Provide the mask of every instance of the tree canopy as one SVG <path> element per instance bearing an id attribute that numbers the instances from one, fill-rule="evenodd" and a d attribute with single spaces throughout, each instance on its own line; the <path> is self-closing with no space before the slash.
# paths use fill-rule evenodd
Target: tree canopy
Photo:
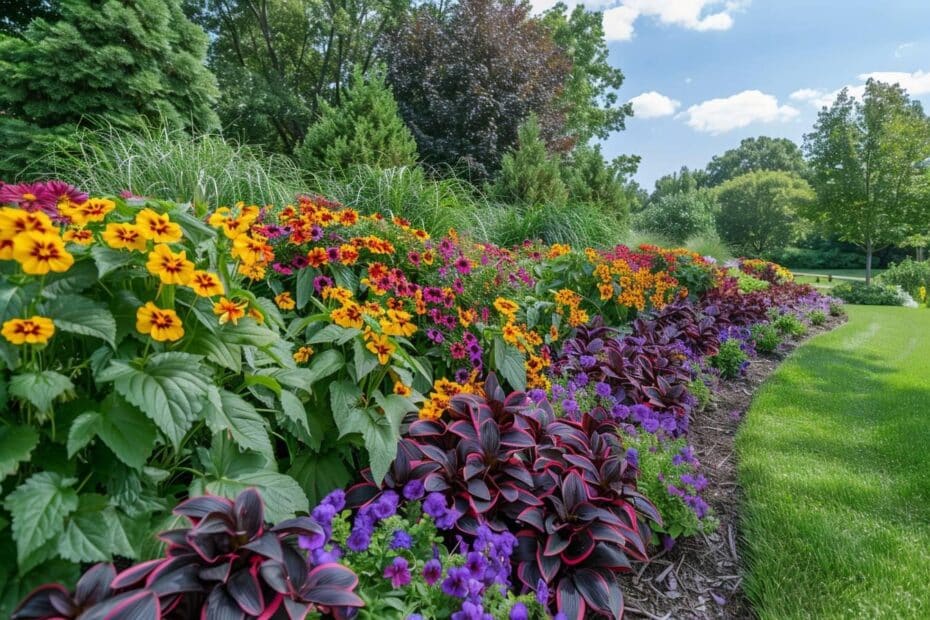
<path id="1" fill-rule="evenodd" d="M 705 184 L 709 186 L 716 186 L 745 173 L 764 170 L 783 171 L 803 176 L 806 170 L 806 165 L 800 148 L 791 140 L 784 138 L 775 138 L 761 136 L 743 139 L 738 146 L 712 158 L 707 166 Z"/>
<path id="2" fill-rule="evenodd" d="M 844 88 L 830 107 L 822 110 L 812 132 L 805 136 L 804 147 L 809 159 L 812 183 L 818 199 L 803 211 L 809 218 L 865 250 L 867 281 L 871 279 L 872 256 L 875 251 L 900 242 L 913 232 L 922 232 L 928 221 L 926 197 L 921 195 L 926 186 L 926 177 L 920 165 L 930 156 L 930 122 L 918 102 L 912 100 L 900 86 L 868 80 L 862 100 L 856 100 Z"/>
<path id="3" fill-rule="evenodd" d="M 639 229 L 657 234 L 671 242 L 681 243 L 692 237 L 713 232 L 715 205 L 712 194 L 705 190 L 690 189 L 686 191 L 664 195 L 641 211 L 634 220 L 634 226 Z"/>
<path id="4" fill-rule="evenodd" d="M 504 156 L 500 173 L 491 189 L 491 193 L 498 199 L 513 204 L 532 206 L 545 204 L 562 205 L 568 200 L 568 190 L 561 176 L 559 161 L 548 153 L 541 138 L 539 125 L 535 115 L 531 115 L 525 124 L 520 128 L 517 147 Z"/>

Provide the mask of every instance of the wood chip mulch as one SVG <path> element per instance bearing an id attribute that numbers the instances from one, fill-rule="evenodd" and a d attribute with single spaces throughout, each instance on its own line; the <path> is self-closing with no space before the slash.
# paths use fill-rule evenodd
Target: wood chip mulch
<path id="1" fill-rule="evenodd" d="M 704 495 L 720 524 L 715 531 L 679 541 L 671 550 L 658 552 L 636 574 L 621 577 L 627 618 L 672 619 L 730 619 L 755 617 L 742 591 L 743 569 L 740 557 L 739 513 L 742 497 L 737 478 L 737 465 L 733 439 L 757 388 L 777 367 L 785 357 L 807 338 L 832 329 L 846 320 L 829 316 L 826 325 L 811 328 L 804 338 L 784 343 L 781 350 L 771 355 L 760 355 L 752 359 L 744 377 L 735 380 L 721 381 L 715 392 L 715 403 L 692 422 L 688 439 L 702 465 L 701 471 L 709 482 Z"/>

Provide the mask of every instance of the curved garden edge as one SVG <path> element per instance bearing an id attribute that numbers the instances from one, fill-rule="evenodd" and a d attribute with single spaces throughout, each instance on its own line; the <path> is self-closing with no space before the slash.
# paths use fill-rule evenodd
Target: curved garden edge
<path id="1" fill-rule="evenodd" d="M 744 618 L 753 616 L 742 589 L 744 565 L 741 560 L 740 510 L 743 496 L 739 485 L 735 440 L 738 429 L 758 389 L 793 351 L 815 336 L 831 331 L 847 321 L 845 314 L 838 317 L 829 316 L 822 326 L 810 326 L 805 336 L 786 341 L 775 354 L 760 354 L 752 358 L 744 376 L 730 380 L 721 380 L 716 390 L 713 403 L 694 417 L 701 423 L 690 426 L 689 440 L 709 482 L 705 496 L 720 524 L 715 531 L 681 539 L 670 550 L 661 551 L 629 578 L 625 576 L 625 611 L 628 617 L 657 619 L 674 618 Z"/>

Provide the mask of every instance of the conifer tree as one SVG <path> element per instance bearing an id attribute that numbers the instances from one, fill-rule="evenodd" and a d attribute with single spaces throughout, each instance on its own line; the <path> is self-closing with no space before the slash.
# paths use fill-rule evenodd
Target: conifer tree
<path id="1" fill-rule="evenodd" d="M 562 178 L 558 158 L 549 155 L 540 134 L 540 128 L 535 115 L 531 115 L 518 132 L 518 147 L 503 156 L 501 169 L 491 189 L 491 193 L 498 199 L 512 204 L 533 206 L 543 204 L 564 205 L 568 198 L 568 190 Z"/>
<path id="2" fill-rule="evenodd" d="M 321 100 L 321 115 L 317 122 L 310 126 L 296 155 L 303 168 L 313 171 L 332 170 L 345 171 L 355 166 L 364 165 L 385 168 L 413 165 L 416 161 L 416 143 L 398 113 L 398 107 L 381 71 L 373 71 L 367 76 L 356 70 L 351 84 L 338 107 Z"/>

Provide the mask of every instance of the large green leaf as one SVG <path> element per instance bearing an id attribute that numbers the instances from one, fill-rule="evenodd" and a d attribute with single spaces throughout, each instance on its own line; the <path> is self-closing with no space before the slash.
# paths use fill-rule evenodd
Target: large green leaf
<path id="1" fill-rule="evenodd" d="M 345 416 L 352 409 L 356 408 L 358 401 L 362 394 L 362 390 L 355 383 L 345 380 L 341 380 L 330 383 L 330 398 L 333 414 L 338 423 L 339 419 Z"/>
<path id="2" fill-rule="evenodd" d="M 380 364 L 377 358 L 372 353 L 368 351 L 359 339 L 353 339 L 353 360 L 355 371 L 355 380 L 359 382 L 376 368 L 378 368 Z"/>
<path id="3" fill-rule="evenodd" d="M 310 383 L 304 389 L 309 390 L 312 384 L 325 378 L 337 372 L 343 368 L 345 364 L 345 360 L 343 354 L 339 351 L 333 349 L 329 349 L 318 354 L 312 359 L 308 369 L 310 374 Z"/>
<path id="4" fill-rule="evenodd" d="M 188 344 L 187 351 L 191 353 L 203 355 L 211 361 L 236 373 L 240 373 L 242 369 L 242 346 L 224 341 L 220 336 L 205 329 L 199 328 Z"/>
<path id="5" fill-rule="evenodd" d="M 106 506 L 106 500 L 101 495 L 82 495 L 79 499 L 79 509 L 69 516 L 58 542 L 58 552 L 61 557 L 76 562 L 97 562 L 110 561 L 112 554 L 112 541 L 111 534 L 102 513 Z"/>
<path id="6" fill-rule="evenodd" d="M 524 390 L 526 386 L 526 374 L 523 355 L 515 348 L 507 344 L 499 337 L 495 337 L 494 342 L 494 363 L 496 368 L 501 375 L 510 385 L 514 389 L 520 391 Z"/>
<path id="7" fill-rule="evenodd" d="M 62 295 L 50 300 L 44 304 L 44 314 L 53 319 L 55 326 L 63 331 L 100 338 L 115 348 L 116 323 L 114 318 L 105 306 L 80 295 Z"/>
<path id="8" fill-rule="evenodd" d="M 313 283 L 313 279 L 319 272 L 311 268 L 306 268 L 298 271 L 296 282 L 295 302 L 298 309 L 303 309 L 309 301 L 314 292 Z"/>
<path id="9" fill-rule="evenodd" d="M 380 484 L 396 456 L 398 444 L 400 437 L 398 428 L 385 416 L 370 409 L 364 410 L 365 416 L 361 418 L 364 422 L 363 437 L 368 454 L 371 471 L 375 484 Z"/>
<path id="10" fill-rule="evenodd" d="M 307 415 L 304 405 L 300 399 L 290 391 L 284 390 L 279 395 L 284 416 L 302 429 L 310 438 L 311 434 L 308 422 Z"/>
<path id="11" fill-rule="evenodd" d="M 115 394 L 111 394 L 102 403 L 96 429 L 96 433 L 107 447 L 124 463 L 133 469 L 140 470 L 145 464 L 154 447 L 155 440 L 157 435 L 155 426 L 142 412 Z"/>
<path id="12" fill-rule="evenodd" d="M 49 273 L 46 277 L 42 293 L 45 298 L 50 299 L 63 295 L 80 293 L 98 282 L 99 278 L 97 268 L 93 261 L 87 260 L 78 260 L 72 267 L 65 272 L 57 273 Z"/>
<path id="13" fill-rule="evenodd" d="M 212 384 L 202 365 L 202 357 L 180 352 L 166 352 L 152 356 L 142 367 L 119 360 L 113 360 L 108 368 L 97 378 L 98 382 L 113 382 L 116 390 L 131 403 L 148 415 L 178 450 L 181 441 L 202 408 Z"/>
<path id="14" fill-rule="evenodd" d="M 72 487 L 78 481 L 73 478 L 64 478 L 59 474 L 45 471 L 35 474 L 9 494 L 4 505 L 13 517 L 12 530 L 17 548 L 17 561 L 22 572 L 29 570 L 36 562 L 29 557 L 37 550 L 62 532 L 65 518 L 77 509 L 79 503 L 77 494 Z"/>
<path id="15" fill-rule="evenodd" d="M 16 473 L 20 462 L 28 461 L 31 453 L 38 443 L 38 433 L 30 426 L 1 426 L 0 431 L 0 482 L 8 475 Z"/>
<path id="16" fill-rule="evenodd" d="M 66 392 L 74 388 L 72 383 L 66 376 L 53 371 L 47 370 L 42 372 L 24 373 L 13 376 L 9 383 L 9 393 L 17 398 L 30 402 L 41 412 L 48 412 L 54 400 Z"/>
<path id="17" fill-rule="evenodd" d="M 266 427 L 266 421 L 255 409 L 252 405 L 237 395 L 226 390 L 211 388 L 210 397 L 203 411 L 207 426 L 215 433 L 221 433 L 228 432 L 234 441 L 242 448 L 253 450 L 265 456 L 270 460 L 274 460 L 274 454 L 272 446 Z"/>
<path id="18" fill-rule="evenodd" d="M 93 411 L 89 411 L 81 414 L 75 418 L 70 427 L 67 442 L 68 458 L 73 458 L 75 454 L 88 445 L 97 435 L 97 431 L 101 424 L 102 417 L 100 413 Z"/>
<path id="19" fill-rule="evenodd" d="M 352 481 L 353 475 L 338 453 L 317 454 L 305 452 L 296 457 L 287 473 L 298 482 L 307 495 L 310 505 L 314 506 L 318 504 L 326 494 L 335 489 L 344 487 Z"/>
<path id="20" fill-rule="evenodd" d="M 275 332 L 265 327 L 258 325 L 252 318 L 244 318 L 239 321 L 238 325 L 225 324 L 219 332 L 221 339 L 229 344 L 249 345 L 257 347 L 265 347 L 275 343 L 279 338 Z"/>
<path id="21" fill-rule="evenodd" d="M 133 252 L 126 250 L 119 250 L 100 245 L 95 245 L 90 252 L 96 265 L 99 278 L 102 279 L 108 274 L 132 262 L 133 258 Z"/>

